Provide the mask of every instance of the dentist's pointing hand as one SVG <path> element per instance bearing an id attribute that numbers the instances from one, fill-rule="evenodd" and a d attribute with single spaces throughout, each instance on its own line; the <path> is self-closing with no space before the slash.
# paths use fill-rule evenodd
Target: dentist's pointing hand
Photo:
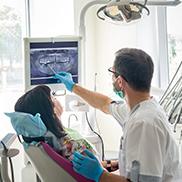
<path id="1" fill-rule="evenodd" d="M 55 79 L 59 79 L 66 87 L 71 93 L 72 91 L 73 84 L 74 85 L 76 84 L 73 82 L 71 74 L 66 72 L 58 72 L 60 73 L 56 73 L 53 77 Z"/>

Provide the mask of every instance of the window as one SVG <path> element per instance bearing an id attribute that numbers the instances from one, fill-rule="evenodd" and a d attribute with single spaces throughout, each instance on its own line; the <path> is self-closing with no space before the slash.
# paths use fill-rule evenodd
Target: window
<path id="1" fill-rule="evenodd" d="M 6 112 L 13 111 L 13 107 L 16 100 L 23 92 L 23 72 L 22 49 L 22 38 L 24 35 L 24 28 L 23 30 L 24 24 L 24 0 L 3 0 L 0 4 L 0 102 L 0 115 L 1 121 L 0 139 L 4 136 L 9 132 L 14 132 L 11 126 L 10 121 L 3 113 Z"/>
<path id="2" fill-rule="evenodd" d="M 73 35 L 74 33 L 74 11 L 73 0 L 44 0 L 31 0 L 30 3 L 30 28 L 31 34 L 30 32 L 30 37 L 44 37 L 48 36 L 52 37 L 62 35 Z"/>
<path id="3" fill-rule="evenodd" d="M 168 81 L 168 71 L 167 53 L 167 48 L 166 21 L 166 9 L 165 7 L 155 6 L 149 6 L 150 10 L 150 15 L 148 16 L 143 16 L 141 20 L 136 24 L 136 37 L 137 47 L 140 48 L 145 51 L 150 55 L 153 60 L 154 64 L 154 73 L 152 81 L 152 87 L 157 91 L 155 91 L 157 95 L 161 95 L 161 93 L 160 89 L 156 89 L 157 88 L 165 89 L 167 86 L 169 82 Z"/>
<path id="4" fill-rule="evenodd" d="M 168 7 L 167 10 L 167 26 L 168 42 L 169 68 L 169 72 L 170 80 L 171 80 L 179 65 L 182 60 L 182 27 L 180 22 L 180 18 L 182 15 L 182 4 L 181 4 L 176 7 Z"/>

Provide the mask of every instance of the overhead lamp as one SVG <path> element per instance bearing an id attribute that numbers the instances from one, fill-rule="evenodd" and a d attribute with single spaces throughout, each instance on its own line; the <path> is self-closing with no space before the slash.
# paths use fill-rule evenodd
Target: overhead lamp
<path id="1" fill-rule="evenodd" d="M 143 11 L 144 9 L 146 12 L 148 16 L 150 13 L 149 9 L 145 6 L 147 5 L 162 6 L 174 6 L 180 4 L 181 1 L 178 0 L 170 1 L 165 0 L 161 1 L 153 0 L 155 1 L 148 1 L 146 0 L 142 2 L 141 1 L 127 0 L 112 0 L 106 5 L 102 7 L 97 11 L 97 15 L 99 19 L 103 20 L 107 20 L 112 22 L 116 24 L 125 23 L 129 23 L 132 21 L 134 21 L 139 19 L 142 17 Z M 102 15 L 101 17 L 101 13 L 102 11 Z"/>
<path id="2" fill-rule="evenodd" d="M 124 22 L 127 23 L 131 22 L 132 20 L 136 20 L 141 18 L 143 9 L 147 11 L 147 15 L 151 14 L 150 13 L 149 9 L 145 6 L 147 2 L 146 0 L 143 5 L 142 3 L 141 3 L 128 0 L 113 0 L 106 5 L 102 7 L 97 11 L 97 15 L 101 20 L 105 20 L 106 19 L 110 21 L 114 21 L 116 23 Z M 103 14 L 101 18 L 100 14 L 101 10 Z"/>

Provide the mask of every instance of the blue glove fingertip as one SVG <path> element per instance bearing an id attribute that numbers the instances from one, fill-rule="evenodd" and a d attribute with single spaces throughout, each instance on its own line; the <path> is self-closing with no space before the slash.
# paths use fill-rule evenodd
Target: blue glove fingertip
<path id="1" fill-rule="evenodd" d="M 87 153 L 92 153 L 87 149 L 83 150 Z"/>
<path id="2" fill-rule="evenodd" d="M 72 164 L 73 164 L 75 167 L 76 163 L 73 158 Z"/>
<path id="3" fill-rule="evenodd" d="M 75 172 L 79 173 L 79 169 L 78 169 L 74 166 L 73 168 Z"/>
<path id="4" fill-rule="evenodd" d="M 72 164 L 74 165 L 73 168 L 78 171 L 79 169 L 80 171 L 80 165 L 75 162 Z"/>
<path id="5" fill-rule="evenodd" d="M 75 155 L 79 154 L 79 153 L 75 151 L 74 154 Z"/>
<path id="6" fill-rule="evenodd" d="M 92 152 L 91 152 L 87 149 L 84 150 L 85 152 L 90 158 L 94 159 L 98 160 L 97 159 L 93 154 Z"/>
<path id="7" fill-rule="evenodd" d="M 77 152 L 73 153 L 76 155 L 74 155 L 75 159 L 78 158 L 78 160 L 84 161 L 83 160 L 87 159 L 87 157 Z"/>

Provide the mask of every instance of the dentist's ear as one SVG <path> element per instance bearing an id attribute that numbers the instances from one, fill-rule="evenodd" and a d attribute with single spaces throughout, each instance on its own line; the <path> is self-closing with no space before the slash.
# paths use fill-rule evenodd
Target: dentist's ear
<path id="1" fill-rule="evenodd" d="M 120 89 L 123 85 L 124 83 L 124 81 L 123 77 L 119 75 L 118 81 Z"/>

